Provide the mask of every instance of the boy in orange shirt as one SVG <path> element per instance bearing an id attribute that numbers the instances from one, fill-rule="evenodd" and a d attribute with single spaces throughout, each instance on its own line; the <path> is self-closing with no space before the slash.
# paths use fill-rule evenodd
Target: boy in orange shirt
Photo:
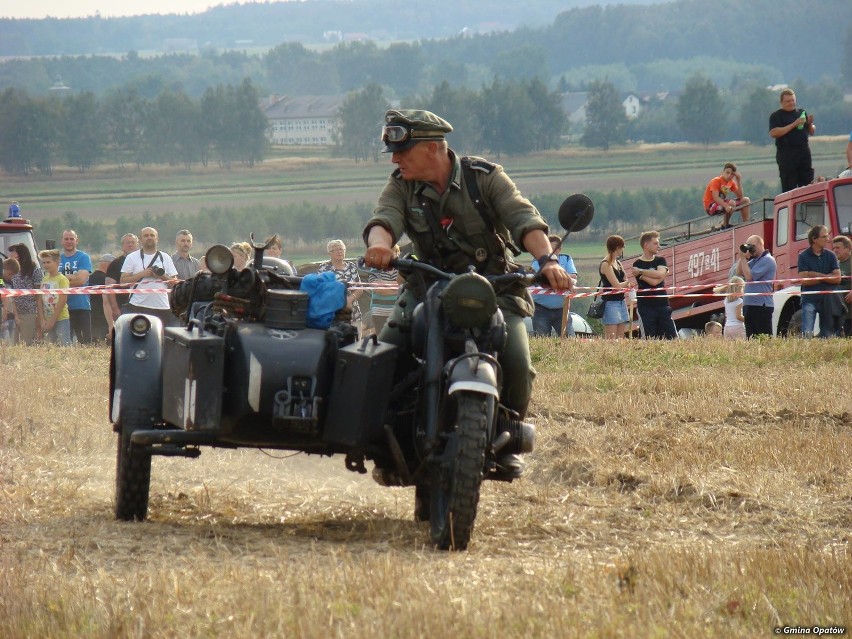
<path id="1" fill-rule="evenodd" d="M 741 183 L 742 177 L 733 163 L 728 163 L 724 165 L 722 174 L 712 179 L 706 187 L 703 200 L 704 208 L 708 215 L 724 214 L 722 229 L 730 227 L 729 221 L 732 214 L 735 210 L 741 210 L 743 223 L 748 221 L 750 212 L 750 199 L 744 196 Z"/>

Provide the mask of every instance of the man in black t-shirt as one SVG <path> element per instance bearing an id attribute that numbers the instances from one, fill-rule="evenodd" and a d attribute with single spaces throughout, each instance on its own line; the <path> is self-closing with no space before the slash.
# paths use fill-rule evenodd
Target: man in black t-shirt
<path id="1" fill-rule="evenodd" d="M 651 290 L 663 287 L 665 278 L 669 271 L 665 258 L 657 256 L 660 246 L 658 231 L 649 231 L 640 235 L 640 245 L 643 251 L 642 256 L 634 261 L 632 271 L 637 283 L 637 308 L 645 338 L 659 338 L 672 339 L 677 337 L 677 331 L 671 316 L 672 310 L 668 302 L 665 290 Z"/>
<path id="2" fill-rule="evenodd" d="M 769 120 L 769 134 L 776 142 L 776 158 L 783 192 L 813 183 L 814 173 L 808 139 L 815 133 L 814 116 L 797 107 L 795 92 L 787 87 L 780 94 L 780 109 L 771 114 Z"/>
<path id="3" fill-rule="evenodd" d="M 96 343 L 101 342 L 107 338 L 112 328 L 112 323 L 113 319 L 109 309 L 108 303 L 105 303 L 105 298 L 109 295 L 101 295 L 91 294 L 90 299 L 92 314 L 91 313 L 92 340 Z M 99 260 L 95 269 L 90 275 L 88 283 L 91 286 L 98 286 L 106 284 L 106 273 L 109 266 L 116 258 L 111 254 L 104 254 Z"/>
<path id="4" fill-rule="evenodd" d="M 121 275 L 121 270 L 127 255 L 138 250 L 138 237 L 132 233 L 128 233 L 121 237 L 121 245 L 123 254 L 112 261 L 106 271 L 106 284 L 116 284 L 120 283 Z M 121 307 L 129 302 L 130 294 L 105 295 L 104 303 L 109 305 L 114 320 L 120 316 L 121 312 Z"/>

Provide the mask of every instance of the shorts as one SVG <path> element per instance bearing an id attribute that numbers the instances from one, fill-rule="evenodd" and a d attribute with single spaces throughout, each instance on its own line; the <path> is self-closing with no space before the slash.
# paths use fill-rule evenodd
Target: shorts
<path id="1" fill-rule="evenodd" d="M 709 206 L 706 211 L 708 215 L 719 215 L 724 213 L 721 206 L 717 202 L 712 202 Z M 732 203 L 736 206 L 739 206 L 742 202 L 741 198 L 734 200 L 727 200 L 728 203 Z"/>
<path id="2" fill-rule="evenodd" d="M 626 304 L 625 300 L 610 300 L 605 302 L 604 309 L 604 314 L 601 320 L 602 324 L 607 325 L 612 325 L 625 324 L 629 321 Z"/>

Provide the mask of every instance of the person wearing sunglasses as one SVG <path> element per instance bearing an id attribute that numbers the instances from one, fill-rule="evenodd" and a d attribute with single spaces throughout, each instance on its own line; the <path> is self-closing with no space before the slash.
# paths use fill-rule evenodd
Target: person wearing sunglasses
<path id="1" fill-rule="evenodd" d="M 537 260 L 542 274 L 552 289 L 572 290 L 572 280 L 553 254 L 548 237 L 548 224 L 529 200 L 523 197 L 501 166 L 474 157 L 461 157 L 449 147 L 445 136 L 454 129 L 446 120 L 428 111 L 404 109 L 386 111 L 381 137 L 384 148 L 397 168 L 389 178 L 363 234 L 367 247 L 364 258 L 367 266 L 385 270 L 394 256 L 393 247 L 404 233 L 412 240 L 414 255 L 449 272 L 462 273 L 473 267 L 482 275 L 498 275 L 524 268 L 515 262 L 519 244 Z M 532 366 L 523 318 L 533 315 L 533 302 L 525 287 L 519 285 L 497 295 L 507 325 L 508 341 L 500 360 L 504 375 L 501 402 L 524 418 L 530 399 L 535 372 Z M 401 318 L 404 311 L 410 313 L 425 291 L 406 283 L 389 320 Z M 387 321 L 380 334 L 379 339 L 405 348 L 405 337 L 392 321 Z"/>

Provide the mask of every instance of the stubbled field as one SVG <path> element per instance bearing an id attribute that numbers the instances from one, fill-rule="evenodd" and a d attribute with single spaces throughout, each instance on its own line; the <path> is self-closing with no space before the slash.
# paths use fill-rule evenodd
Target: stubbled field
<path id="1" fill-rule="evenodd" d="M 540 432 L 527 477 L 510 485 L 484 485 L 474 538 L 467 553 L 442 553 L 429 548 L 427 526 L 412 522 L 413 490 L 383 488 L 344 470 L 342 461 L 251 451 L 205 451 L 198 460 L 154 460 L 150 521 L 118 524 L 111 516 L 116 441 L 107 420 L 107 350 L 0 347 L 0 638 L 307 637 L 772 637 L 774 626 L 843 626 L 852 632 L 852 408 L 851 341 L 781 341 L 737 343 L 701 340 L 672 343 L 537 340 L 532 347 L 539 376 L 532 413 Z"/>

